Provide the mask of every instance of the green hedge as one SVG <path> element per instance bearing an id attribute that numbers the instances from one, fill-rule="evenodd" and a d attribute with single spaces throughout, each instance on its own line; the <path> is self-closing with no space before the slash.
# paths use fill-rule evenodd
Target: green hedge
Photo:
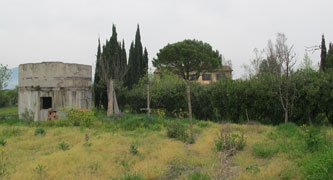
<path id="1" fill-rule="evenodd" d="M 223 79 L 216 83 L 208 85 L 203 85 L 193 82 L 191 85 L 191 91 L 192 109 L 195 119 L 218 121 L 224 120 L 239 123 L 247 121 L 247 114 L 250 121 L 257 121 L 264 124 L 278 124 L 284 121 L 284 114 L 279 97 L 279 92 L 278 83 L 275 77 L 271 75 L 265 75 L 261 77 L 248 80 L 240 80 Z M 301 124 L 312 122 L 313 123 L 333 122 L 333 73 L 327 73 L 312 71 L 297 71 L 292 77 L 293 90 L 291 92 L 295 98 L 292 111 L 290 117 L 290 122 Z M 187 112 L 187 103 L 185 83 L 174 77 L 163 77 L 154 81 L 151 86 L 151 108 L 156 109 L 162 109 L 170 116 L 174 116 L 183 112 Z M 140 83 L 130 91 L 121 87 L 117 90 L 120 107 L 123 109 L 127 107 L 134 112 L 143 112 L 139 110 L 146 107 L 146 95 L 147 91 L 145 83 Z"/>

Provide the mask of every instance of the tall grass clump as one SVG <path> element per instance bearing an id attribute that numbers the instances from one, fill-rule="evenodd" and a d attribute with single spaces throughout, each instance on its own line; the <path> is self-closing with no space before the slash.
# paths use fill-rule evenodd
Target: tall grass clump
<path id="1" fill-rule="evenodd" d="M 70 145 L 65 142 L 62 142 L 58 144 L 59 149 L 63 150 L 64 151 L 69 150 L 70 147 L 68 146 Z"/>
<path id="2" fill-rule="evenodd" d="M 234 149 L 237 150 L 243 150 L 246 144 L 246 140 L 243 133 L 239 132 L 233 132 L 231 128 L 228 125 L 227 127 L 221 128 L 221 129 L 217 137 L 214 142 L 215 142 L 215 146 L 218 152 L 219 151 L 226 151 Z"/>
<path id="3" fill-rule="evenodd" d="M 170 121 L 166 126 L 167 132 L 167 136 L 170 138 L 172 138 L 180 140 L 184 142 L 188 140 L 190 136 L 189 133 L 189 129 L 184 123 L 174 120 L 176 121 Z"/>
<path id="4" fill-rule="evenodd" d="M 304 179 L 313 180 L 333 180 L 333 148 L 332 146 L 325 152 L 318 152 L 306 159 L 302 164 L 304 164 Z"/>
<path id="5" fill-rule="evenodd" d="M 252 153 L 257 157 L 262 158 L 271 158 L 276 154 L 279 152 L 279 148 L 276 146 L 272 144 L 266 143 L 258 143 L 254 145 L 252 149 Z"/>
<path id="6" fill-rule="evenodd" d="M 285 124 L 281 124 L 277 126 L 276 131 L 281 135 L 279 136 L 283 136 L 288 138 L 292 137 L 299 136 L 301 132 L 299 127 L 296 124 L 292 123 L 283 123 Z"/>
<path id="7" fill-rule="evenodd" d="M 39 135 L 43 135 L 42 136 L 46 134 L 46 133 L 45 129 L 41 128 L 36 128 L 34 134 L 35 136 Z"/>

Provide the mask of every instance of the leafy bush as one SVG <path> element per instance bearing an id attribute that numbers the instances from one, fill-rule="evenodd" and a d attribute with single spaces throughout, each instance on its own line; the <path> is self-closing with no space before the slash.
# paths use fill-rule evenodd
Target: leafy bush
<path id="1" fill-rule="evenodd" d="M 313 180 L 332 180 L 333 178 L 333 147 L 331 147 L 325 152 L 319 152 L 309 157 L 305 162 L 301 163 L 304 164 L 304 179 Z"/>
<path id="2" fill-rule="evenodd" d="M 69 144 L 68 144 L 65 142 L 61 142 L 61 144 L 60 142 L 58 146 L 59 148 L 60 149 L 64 151 L 69 150 Z"/>
<path id="3" fill-rule="evenodd" d="M 34 134 L 35 136 L 40 135 L 45 135 L 46 133 L 45 129 L 41 128 L 36 128 Z"/>
<path id="4" fill-rule="evenodd" d="M 34 121 L 34 112 L 31 110 L 25 109 L 25 111 L 21 114 L 22 118 L 25 122 L 30 123 Z"/>
<path id="5" fill-rule="evenodd" d="M 6 140 L 5 139 L 0 137 L 0 146 L 5 146 L 6 144 Z"/>
<path id="6" fill-rule="evenodd" d="M 179 139 L 177 140 L 182 140 L 184 142 L 189 138 L 189 134 L 188 132 L 189 128 L 183 123 L 179 122 L 175 120 L 167 124 L 166 128 L 167 130 L 167 136 L 170 138 Z"/>
<path id="7" fill-rule="evenodd" d="M 79 126 L 90 127 L 95 119 L 94 113 L 92 111 L 84 109 L 82 109 L 76 110 L 74 109 L 68 112 L 68 119 L 71 124 L 75 126 Z"/>
<path id="8" fill-rule="evenodd" d="M 239 150 L 243 150 L 246 144 L 246 140 L 243 133 L 239 134 L 237 133 L 233 133 L 228 127 L 226 128 L 221 128 L 220 132 L 215 140 L 215 144 L 217 151 L 227 151 L 232 149 Z"/>
<path id="9" fill-rule="evenodd" d="M 276 125 L 283 123 L 284 117 L 283 116 L 284 112 L 280 102 L 278 83 L 276 77 L 270 74 L 264 74 L 259 77 L 246 80 L 239 79 L 235 80 L 224 78 L 218 82 L 208 85 L 201 85 L 195 82 L 191 83 L 191 93 L 193 113 L 195 118 L 203 120 L 211 120 L 215 121 L 226 120 L 236 123 L 244 122 L 248 116 L 250 120 L 256 120 L 263 124 L 272 124 Z M 325 119 L 332 124 L 333 122 L 333 114 L 330 107 L 333 107 L 331 93 L 333 78 L 332 72 L 328 73 L 309 71 L 298 71 L 292 74 L 292 78 L 297 90 L 294 101 L 293 112 L 289 118 L 289 122 L 293 122 L 297 124 L 305 124 L 311 122 L 318 124 L 322 123 Z M 164 109 L 167 116 L 177 116 L 187 110 L 187 106 L 185 84 L 175 77 L 163 74 L 162 78 L 156 78 L 151 87 L 151 108 L 156 109 Z M 119 102 L 121 107 L 126 107 L 135 112 L 141 112 L 140 109 L 146 107 L 146 86 L 144 83 L 136 85 L 132 90 L 122 89 L 116 95 L 123 100 Z"/>
<path id="10" fill-rule="evenodd" d="M 256 157 L 263 158 L 272 158 L 275 154 L 279 152 L 279 148 L 271 144 L 265 143 L 256 143 L 253 147 L 252 152 Z"/>
<path id="11" fill-rule="evenodd" d="M 311 152 L 317 151 L 320 147 L 321 146 L 325 144 L 325 134 L 323 137 L 321 134 L 320 129 L 321 128 L 312 126 L 306 127 L 308 126 L 304 125 L 303 124 L 302 129 L 304 133 L 304 138 L 306 145 L 307 150 L 308 150 Z"/>

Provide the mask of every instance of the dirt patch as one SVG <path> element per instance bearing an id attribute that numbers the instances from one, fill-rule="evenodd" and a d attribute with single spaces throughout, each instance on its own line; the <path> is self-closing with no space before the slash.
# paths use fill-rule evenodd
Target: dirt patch
<path id="1" fill-rule="evenodd" d="M 219 180 L 231 179 L 236 176 L 240 169 L 240 167 L 234 166 L 232 164 L 233 159 L 233 155 L 235 155 L 237 151 L 234 149 L 232 149 L 228 151 L 223 153 L 221 152 L 219 156 L 220 158 L 220 162 L 218 174 L 216 175 L 216 179 Z"/>

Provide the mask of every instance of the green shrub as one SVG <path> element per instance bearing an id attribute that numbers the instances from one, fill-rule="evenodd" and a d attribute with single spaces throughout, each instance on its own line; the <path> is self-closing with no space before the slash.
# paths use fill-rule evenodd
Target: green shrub
<path id="1" fill-rule="evenodd" d="M 200 171 L 196 171 L 188 175 L 188 179 L 191 180 L 211 180 L 210 176 L 208 174 L 202 173 Z"/>
<path id="2" fill-rule="evenodd" d="M 0 146 L 5 146 L 6 144 L 6 140 L 5 139 L 0 137 Z"/>
<path id="3" fill-rule="evenodd" d="M 311 156 L 302 163 L 304 166 L 304 179 L 313 180 L 333 180 L 333 147 L 331 147 L 325 152 L 318 152 Z"/>
<path id="4" fill-rule="evenodd" d="M 134 155 L 137 155 L 139 153 L 138 148 L 139 147 L 135 144 L 131 144 L 130 147 L 130 153 Z"/>
<path id="5" fill-rule="evenodd" d="M 61 142 L 61 144 L 60 142 L 58 146 L 59 148 L 60 149 L 64 151 L 69 150 L 69 144 L 68 144 L 65 142 Z"/>
<path id="6" fill-rule="evenodd" d="M 93 112 L 89 110 L 81 109 L 83 110 L 72 110 L 68 112 L 68 119 L 70 123 L 74 126 L 79 126 L 90 127 L 95 119 L 94 112 Z"/>
<path id="7" fill-rule="evenodd" d="M 40 135 L 45 135 L 46 133 L 45 129 L 41 128 L 36 128 L 34 134 L 35 136 Z"/>
<path id="8" fill-rule="evenodd" d="M 246 144 L 246 140 L 243 133 L 240 134 L 231 132 L 232 131 L 228 128 L 221 128 L 220 132 L 214 142 L 215 142 L 215 146 L 218 152 L 219 151 L 227 151 L 232 149 L 239 150 L 243 150 Z"/>
<path id="9" fill-rule="evenodd" d="M 189 128 L 183 123 L 177 121 L 173 121 L 173 122 L 168 123 L 166 129 L 167 127 L 167 136 L 170 138 L 172 138 L 184 141 L 184 142 L 189 138 L 189 134 L 188 132 Z"/>
<path id="10" fill-rule="evenodd" d="M 292 123 L 285 123 L 278 125 L 276 129 L 279 134 L 280 135 L 286 137 L 292 137 L 299 136 L 300 134 L 300 129 L 296 124 Z"/>
<path id="11" fill-rule="evenodd" d="M 279 152 L 279 148 L 278 147 L 271 144 L 265 143 L 257 143 L 253 146 L 252 150 L 252 154 L 253 152 L 254 156 L 261 158 L 272 158 L 275 154 Z"/>
<path id="12" fill-rule="evenodd" d="M 126 114 L 123 118 L 114 120 L 114 124 L 116 127 L 126 131 L 133 131 L 139 128 L 143 128 L 151 130 L 160 130 L 162 124 L 160 120 L 156 118 L 157 119 L 147 117 L 147 115 L 145 114 Z"/>
<path id="13" fill-rule="evenodd" d="M 302 129 L 304 133 L 304 139 L 306 146 L 307 150 L 311 152 L 318 151 L 319 149 L 320 148 L 325 145 L 326 141 L 326 134 L 322 133 L 320 128 L 319 127 L 309 126 L 304 125 L 303 124 Z"/>
<path id="14" fill-rule="evenodd" d="M 5 118 L 7 119 L 0 120 L 0 124 L 15 125 L 26 125 L 27 123 L 27 122 L 21 119 L 17 118 Z"/>
<path id="15" fill-rule="evenodd" d="M 34 112 L 31 110 L 25 109 L 25 111 L 21 114 L 22 118 L 25 122 L 30 123 L 34 121 Z"/>

